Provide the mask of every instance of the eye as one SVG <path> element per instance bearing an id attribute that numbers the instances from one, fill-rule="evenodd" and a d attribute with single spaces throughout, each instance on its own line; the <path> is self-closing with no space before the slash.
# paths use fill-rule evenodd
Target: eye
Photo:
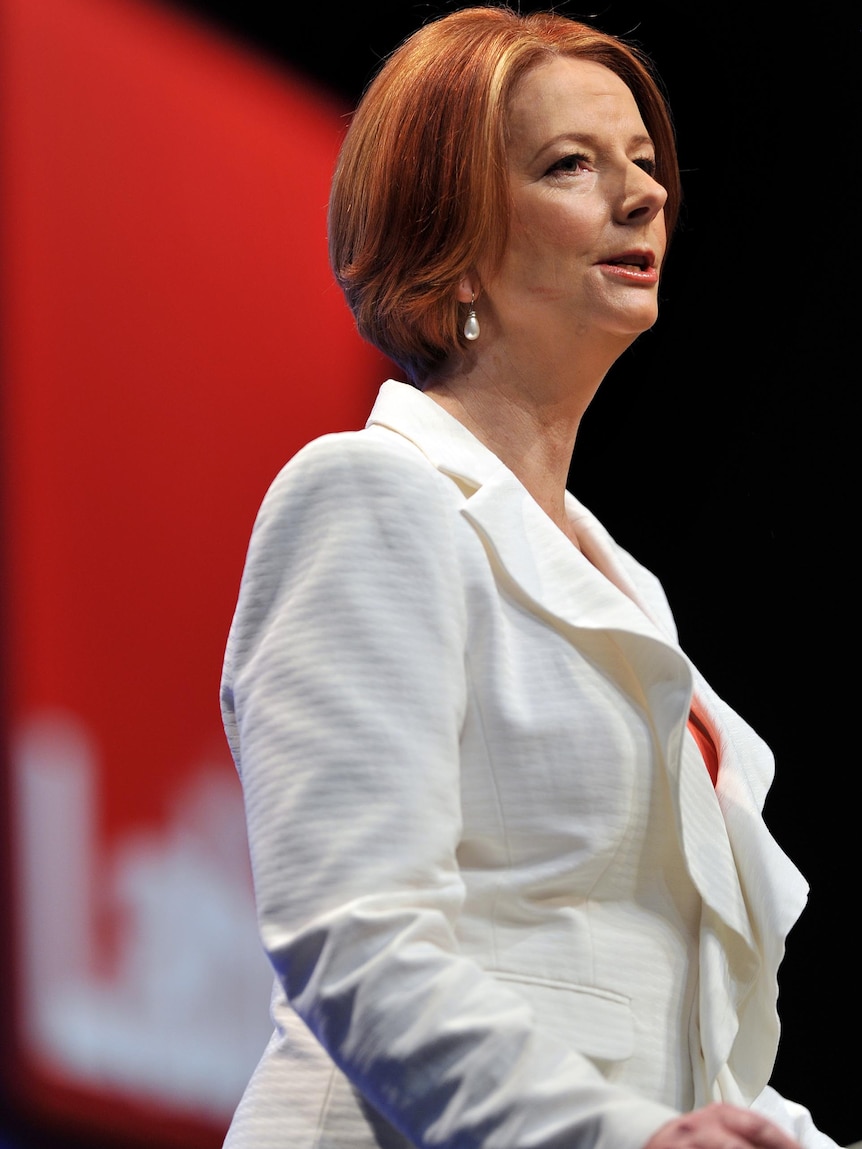
<path id="1" fill-rule="evenodd" d="M 565 173 L 575 173 L 590 170 L 590 159 L 585 155 L 578 153 L 573 153 L 563 157 L 550 166 L 546 174 L 553 174 L 558 172 Z"/>
<path id="2" fill-rule="evenodd" d="M 656 176 L 657 166 L 655 159 L 648 156 L 644 157 L 636 158 L 633 162 L 644 171 L 653 178 Z"/>

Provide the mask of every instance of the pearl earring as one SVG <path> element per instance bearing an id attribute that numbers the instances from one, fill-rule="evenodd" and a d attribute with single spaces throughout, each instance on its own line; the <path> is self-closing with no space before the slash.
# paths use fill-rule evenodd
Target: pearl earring
<path id="1" fill-rule="evenodd" d="M 480 336 L 480 327 L 474 307 L 475 295 L 471 292 L 470 308 L 463 330 L 464 335 L 467 340 L 474 341 Z"/>

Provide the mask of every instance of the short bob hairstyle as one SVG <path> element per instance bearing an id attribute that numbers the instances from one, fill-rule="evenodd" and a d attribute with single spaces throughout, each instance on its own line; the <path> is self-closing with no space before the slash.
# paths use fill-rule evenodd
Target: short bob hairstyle
<path id="1" fill-rule="evenodd" d="M 481 6 L 454 11 L 423 26 L 389 56 L 361 98 L 343 142 L 332 183 L 328 222 L 330 263 L 354 316 L 359 333 L 405 371 L 410 382 L 421 387 L 433 371 L 466 346 L 461 332 L 465 307 L 457 301 L 457 284 L 482 258 L 495 267 L 505 251 L 511 213 L 507 169 L 507 108 L 514 88 L 525 72 L 557 55 L 597 61 L 618 75 L 632 92 L 656 151 L 656 179 L 668 192 L 665 215 L 669 236 L 676 222 L 682 195 L 671 114 L 649 60 L 640 50 L 590 26 L 552 12 L 517 13 L 507 7 Z"/>

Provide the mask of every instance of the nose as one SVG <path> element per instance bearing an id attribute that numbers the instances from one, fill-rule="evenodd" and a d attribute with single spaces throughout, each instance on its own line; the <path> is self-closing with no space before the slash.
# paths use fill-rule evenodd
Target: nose
<path id="1" fill-rule="evenodd" d="M 625 223 L 643 224 L 651 222 L 663 209 L 667 200 L 667 191 L 648 171 L 633 163 L 628 165 L 623 185 L 622 196 L 619 205 L 619 221 Z"/>

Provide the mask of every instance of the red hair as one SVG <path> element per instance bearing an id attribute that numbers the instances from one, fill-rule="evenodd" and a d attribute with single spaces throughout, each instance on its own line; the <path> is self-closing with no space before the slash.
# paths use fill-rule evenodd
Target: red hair
<path id="1" fill-rule="evenodd" d="M 510 213 L 507 162 L 507 108 L 515 85 L 527 71 L 553 56 L 579 57 L 602 64 L 620 77 L 632 92 L 656 151 L 656 179 L 669 193 L 664 211 L 669 235 L 677 222 L 681 193 L 674 132 L 669 110 L 649 60 L 635 47 L 590 26 L 548 11 L 521 15 L 505 7 L 473 7 L 442 16 L 419 29 L 389 56 L 360 101 L 343 143 L 333 180 L 329 209 L 329 246 L 331 267 L 353 313 L 360 334 L 402 367 L 413 384 L 420 384 L 437 367 L 464 346 L 456 290 L 460 281 L 482 258 L 492 263 L 501 258 L 507 241 Z"/>

